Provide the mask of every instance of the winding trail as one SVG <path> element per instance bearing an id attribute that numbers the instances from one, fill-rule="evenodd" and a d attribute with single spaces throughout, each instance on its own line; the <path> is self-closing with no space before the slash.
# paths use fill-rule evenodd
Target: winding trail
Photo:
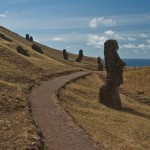
<path id="1" fill-rule="evenodd" d="M 45 145 L 48 150 L 100 150 L 102 149 L 100 145 L 93 140 L 83 129 L 76 125 L 68 115 L 60 106 L 58 102 L 57 98 L 55 94 L 61 86 L 63 86 L 66 82 L 81 76 L 88 74 L 89 72 L 85 71 L 83 72 L 79 72 L 67 75 L 56 77 L 44 83 L 40 86 L 34 89 L 31 93 L 30 97 L 33 115 L 34 118 L 37 124 L 40 128 L 44 136 L 45 140 Z"/>

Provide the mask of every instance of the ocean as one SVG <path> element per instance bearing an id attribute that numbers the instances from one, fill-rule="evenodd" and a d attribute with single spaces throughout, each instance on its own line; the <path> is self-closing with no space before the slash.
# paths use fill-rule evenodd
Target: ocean
<path id="1" fill-rule="evenodd" d="M 150 66 L 150 59 L 124 59 L 123 59 L 125 63 L 126 61 L 127 66 L 137 67 Z"/>

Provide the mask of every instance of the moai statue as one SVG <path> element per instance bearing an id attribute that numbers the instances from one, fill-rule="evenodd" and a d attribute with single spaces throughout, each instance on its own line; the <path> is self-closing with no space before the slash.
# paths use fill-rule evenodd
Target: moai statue
<path id="1" fill-rule="evenodd" d="M 42 54 L 44 54 L 41 48 L 42 47 L 37 46 L 39 45 L 34 44 L 30 46 L 32 47 L 32 49 Z"/>
<path id="2" fill-rule="evenodd" d="M 102 65 L 101 59 L 102 58 L 98 57 L 98 71 L 102 71 L 103 69 L 103 63 Z"/>
<path id="3" fill-rule="evenodd" d="M 65 60 L 68 60 L 68 55 L 65 48 L 64 50 L 63 48 L 63 56 Z"/>
<path id="4" fill-rule="evenodd" d="M 2 39 L 7 41 L 12 42 L 12 40 L 1 33 L 0 34 L 0 38 L 2 38 Z"/>
<path id="5" fill-rule="evenodd" d="M 81 61 L 83 57 L 83 50 L 81 48 L 79 51 L 78 59 L 77 57 L 76 62 L 81 62 Z"/>
<path id="6" fill-rule="evenodd" d="M 33 37 L 31 35 L 30 37 L 30 41 L 33 41 Z"/>
<path id="7" fill-rule="evenodd" d="M 19 44 L 17 47 L 17 52 L 25 56 L 31 57 L 29 56 L 31 55 L 29 55 L 27 50 L 23 49 Z"/>
<path id="8" fill-rule="evenodd" d="M 107 75 L 105 83 L 100 89 L 99 92 L 99 101 L 105 105 L 109 107 L 117 110 L 121 110 L 121 102 L 119 92 L 119 87 L 122 83 L 123 85 L 123 68 L 126 64 L 120 58 L 117 52 L 117 51 L 119 48 L 118 44 L 116 40 L 110 39 L 111 40 L 107 40 L 104 44 L 104 48 L 105 62 L 105 66 L 107 73 Z"/>
<path id="9" fill-rule="evenodd" d="M 26 34 L 26 39 L 29 40 L 29 34 Z"/>

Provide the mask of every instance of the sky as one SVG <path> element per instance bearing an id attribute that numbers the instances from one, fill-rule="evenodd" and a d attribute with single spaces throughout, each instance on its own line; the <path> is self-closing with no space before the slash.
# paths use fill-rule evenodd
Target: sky
<path id="1" fill-rule="evenodd" d="M 103 58 L 104 56 L 103 52 L 104 48 L 103 46 L 105 41 L 109 39 L 114 39 L 118 40 L 119 48 L 118 52 L 121 58 L 133 58 L 150 59 L 150 0 L 0 0 L 0 25 L 9 29 L 15 32 L 24 37 L 26 34 L 30 34 L 34 40 L 47 46 L 61 50 L 65 49 L 69 52 L 76 54 L 78 54 L 79 50 L 82 49 L 85 56 L 99 57 Z"/>

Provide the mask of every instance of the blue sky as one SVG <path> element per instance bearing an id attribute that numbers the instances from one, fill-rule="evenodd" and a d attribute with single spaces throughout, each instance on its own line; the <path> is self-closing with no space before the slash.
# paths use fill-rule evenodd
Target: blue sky
<path id="1" fill-rule="evenodd" d="M 122 58 L 150 58 L 150 0 L 0 0 L 0 25 L 5 27 L 25 37 L 25 34 L 28 33 L 33 36 L 34 40 L 51 47 L 61 50 L 65 48 L 68 51 L 74 53 L 78 53 L 79 49 L 83 49 L 85 55 L 95 57 L 99 56 L 103 58 L 103 44 L 105 40 L 112 38 L 117 40 L 120 48 L 118 52 Z"/>

